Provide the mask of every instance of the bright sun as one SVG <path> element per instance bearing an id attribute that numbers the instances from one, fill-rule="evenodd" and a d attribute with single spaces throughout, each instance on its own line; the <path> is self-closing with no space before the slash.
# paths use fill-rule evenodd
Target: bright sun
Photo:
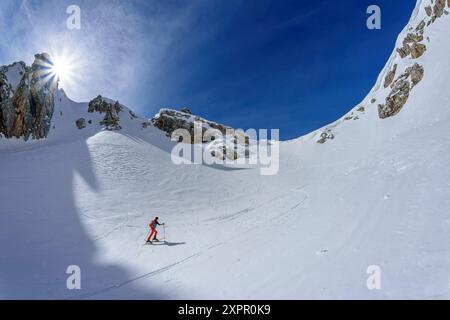
<path id="1" fill-rule="evenodd" d="M 70 67 L 67 63 L 66 61 L 62 60 L 56 61 L 55 59 L 53 67 L 51 69 L 51 73 L 59 79 L 64 79 L 70 72 Z"/>
<path id="2" fill-rule="evenodd" d="M 72 61 L 66 56 L 56 56 L 58 55 L 52 57 L 52 63 L 50 69 L 51 76 L 55 78 L 55 80 L 60 82 L 63 87 L 66 85 L 70 85 L 70 83 L 73 79 L 74 75 L 74 69 L 75 65 L 73 61 Z"/>
<path id="3" fill-rule="evenodd" d="M 54 53 L 50 55 L 44 56 L 39 62 L 41 68 L 41 72 L 40 76 L 43 83 L 47 83 L 51 82 L 58 85 L 59 88 L 70 89 L 68 88 L 75 89 L 72 87 L 77 86 L 77 82 L 79 81 L 79 72 L 80 74 L 78 59 L 75 58 L 73 54 L 68 54 L 66 51 L 61 53 Z"/>

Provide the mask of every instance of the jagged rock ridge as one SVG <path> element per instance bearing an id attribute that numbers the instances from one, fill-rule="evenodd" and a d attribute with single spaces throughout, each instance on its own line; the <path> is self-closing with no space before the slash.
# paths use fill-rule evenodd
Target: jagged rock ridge
<path id="1" fill-rule="evenodd" d="M 421 81 L 424 76 L 425 71 L 423 66 L 415 62 L 412 66 L 406 68 L 404 72 L 395 80 L 395 75 L 397 71 L 397 63 L 393 66 L 391 71 L 386 75 L 384 86 L 392 89 L 386 98 L 385 103 L 378 106 L 379 119 L 383 119 L 397 115 L 407 102 L 413 88 Z M 424 8 L 428 18 L 423 19 L 414 29 L 412 26 L 403 41 L 403 46 L 396 49 L 401 59 L 405 59 L 409 56 L 414 60 L 419 58 L 425 53 L 427 49 L 426 45 L 422 43 L 424 39 L 425 30 L 438 19 L 449 13 L 446 9 L 446 0 L 437 0 Z M 447 6 L 450 6 L 450 0 L 447 0 Z"/>
<path id="2" fill-rule="evenodd" d="M 379 106 L 379 117 L 382 119 L 396 115 L 403 107 L 406 103 L 409 97 L 411 91 L 422 79 L 424 75 L 424 68 L 418 64 L 416 62 L 412 67 L 408 67 L 403 74 L 400 75 L 390 86 L 392 90 L 386 99 L 386 103 Z"/>
<path id="3" fill-rule="evenodd" d="M 97 112 L 101 114 L 105 114 L 104 118 L 99 124 L 103 126 L 108 130 L 121 130 L 120 122 L 120 118 L 119 114 L 124 110 L 119 102 L 119 101 L 114 102 L 109 102 L 100 95 L 88 103 L 88 112 L 91 113 Z"/>
<path id="4" fill-rule="evenodd" d="M 58 85 L 56 80 L 52 77 L 48 76 L 49 72 L 48 67 L 44 67 L 50 62 L 50 56 L 44 53 L 35 55 L 35 60 L 31 67 L 26 66 L 23 62 L 15 63 L 9 66 L 0 67 L 0 136 L 7 138 L 22 138 L 27 141 L 30 137 L 34 139 L 41 139 L 46 138 L 50 130 L 54 107 L 54 95 Z"/>
<path id="5" fill-rule="evenodd" d="M 179 111 L 165 108 L 160 110 L 150 121 L 150 123 L 143 123 L 144 127 L 152 125 L 166 133 L 167 136 L 180 142 L 194 144 L 208 143 L 207 149 L 213 157 L 224 160 L 227 158 L 234 161 L 238 158 L 248 158 L 250 155 L 249 147 L 250 139 L 243 131 L 234 129 L 231 127 L 207 120 L 198 116 L 193 115 L 189 108 L 183 108 Z M 189 133 L 189 138 L 176 134 L 178 129 L 183 129 Z M 197 124 L 201 130 L 196 134 L 195 126 Z"/>
<path id="6" fill-rule="evenodd" d="M 403 39 L 401 39 L 401 46 L 396 48 L 397 58 L 396 56 L 385 75 L 382 89 L 378 89 L 370 94 L 385 99 L 384 103 L 378 104 L 378 115 L 379 119 L 384 119 L 392 117 L 400 113 L 400 112 L 410 98 L 414 88 L 425 77 L 426 71 L 420 60 L 426 54 L 427 46 L 424 41 L 431 42 L 430 37 L 426 37 L 428 27 L 449 15 L 450 0 L 432 0 L 429 5 L 422 5 L 421 9 L 425 11 L 425 17 L 408 28 Z M 322 144 L 335 138 L 333 130 L 337 122 L 318 131 L 317 135 L 320 138 L 315 142 Z M 343 118 L 343 120 L 358 120 L 360 115 L 364 114 L 365 106 L 358 106 Z M 372 105 L 378 100 L 374 97 L 369 100 Z M 390 89 L 385 93 L 383 89 Z M 343 123 L 340 119 L 338 122 Z"/>
<path id="7" fill-rule="evenodd" d="M 152 125 L 165 132 L 167 136 L 171 137 L 174 131 L 178 129 L 185 129 L 191 134 L 191 143 L 196 143 L 207 142 L 200 137 L 195 137 L 194 132 L 194 122 L 201 123 L 202 135 L 203 137 L 209 128 L 217 130 L 224 135 L 228 133 L 233 132 L 233 128 L 207 120 L 198 116 L 193 115 L 189 109 L 185 108 L 179 111 L 165 108 L 159 111 L 151 120 Z"/>

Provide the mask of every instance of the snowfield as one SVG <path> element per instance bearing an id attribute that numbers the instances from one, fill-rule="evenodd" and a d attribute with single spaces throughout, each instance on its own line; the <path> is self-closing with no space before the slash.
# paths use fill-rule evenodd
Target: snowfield
<path id="1" fill-rule="evenodd" d="M 327 127 L 300 138 L 280 143 L 280 169 L 276 176 L 262 176 L 257 166 L 245 168 L 196 165 L 174 165 L 171 160 L 172 143 L 159 129 L 141 127 L 145 119 L 129 117 L 126 108 L 121 117 L 122 131 L 100 131 L 93 125 L 79 131 L 73 122 L 86 113 L 87 103 L 74 103 L 60 90 L 57 94 L 53 123 L 55 127 L 46 141 L 0 140 L 0 298 L 51 299 L 396 299 L 450 299 L 450 293 L 450 126 L 450 62 L 448 55 L 450 48 L 450 17 L 444 16 L 426 29 L 427 51 L 420 59 L 401 58 L 394 52 L 373 89 L 359 106 L 365 107 L 356 120 L 341 119 Z M 412 90 L 408 101 L 399 114 L 384 120 L 379 119 L 377 108 L 389 92 L 382 84 L 393 63 L 397 63 L 400 71 L 414 62 L 419 62 L 425 69 L 424 79 Z M 142 246 L 148 234 L 148 224 L 155 215 L 166 224 L 166 244 Z M 81 268 L 81 290 L 68 290 L 66 269 L 72 264 Z M 366 284 L 368 266 L 379 266 L 381 273 L 381 290 L 369 290 Z M 416 26 L 426 15 L 424 9 L 426 1 L 419 1 L 409 24 L 399 36 L 398 48 L 411 25 Z M 332 129 L 335 138 L 323 144 L 316 143 L 324 129 Z"/>

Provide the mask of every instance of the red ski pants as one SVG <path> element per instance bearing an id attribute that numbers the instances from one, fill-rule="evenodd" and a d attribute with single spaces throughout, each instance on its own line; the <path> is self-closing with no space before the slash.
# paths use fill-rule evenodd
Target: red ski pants
<path id="1" fill-rule="evenodd" d="M 147 241 L 151 241 L 152 236 L 154 235 L 155 239 L 157 235 L 157 233 L 156 229 L 152 227 L 151 230 L 151 232 L 147 240 Z"/>

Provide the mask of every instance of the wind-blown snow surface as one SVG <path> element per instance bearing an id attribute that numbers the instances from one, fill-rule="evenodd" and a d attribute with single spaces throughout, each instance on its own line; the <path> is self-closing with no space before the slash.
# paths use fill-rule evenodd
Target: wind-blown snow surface
<path id="1" fill-rule="evenodd" d="M 425 77 L 414 89 L 407 104 L 397 116 L 383 120 L 378 119 L 376 105 L 368 103 L 375 95 L 380 102 L 386 94 L 379 86 L 389 67 L 381 73 L 379 82 L 363 103 L 367 108 L 359 120 L 339 121 L 333 124 L 335 139 L 321 145 L 316 143 L 320 131 L 280 145 L 280 172 L 274 176 L 261 176 L 258 168 L 238 169 L 195 165 L 175 166 L 170 159 L 171 142 L 155 128 L 142 129 L 139 119 L 125 118 L 120 132 L 97 131 L 92 127 L 79 131 L 72 122 L 87 109 L 86 104 L 74 104 L 59 91 L 54 121 L 56 127 L 46 142 L 0 141 L 0 298 L 228 298 L 370 298 L 450 298 L 450 172 L 447 167 L 450 162 L 450 105 L 449 18 L 444 17 L 426 29 L 430 41 L 426 54 L 417 60 L 425 67 Z M 149 221 L 156 215 L 167 224 L 165 245 L 143 246 Z M 69 291 L 66 287 L 68 265 L 80 265 L 82 273 L 82 290 Z M 366 269 L 370 264 L 381 267 L 381 290 L 368 290 Z M 424 15 L 423 8 L 413 16 L 412 25 L 419 22 Z M 394 54 L 391 62 L 401 63 Z"/>

